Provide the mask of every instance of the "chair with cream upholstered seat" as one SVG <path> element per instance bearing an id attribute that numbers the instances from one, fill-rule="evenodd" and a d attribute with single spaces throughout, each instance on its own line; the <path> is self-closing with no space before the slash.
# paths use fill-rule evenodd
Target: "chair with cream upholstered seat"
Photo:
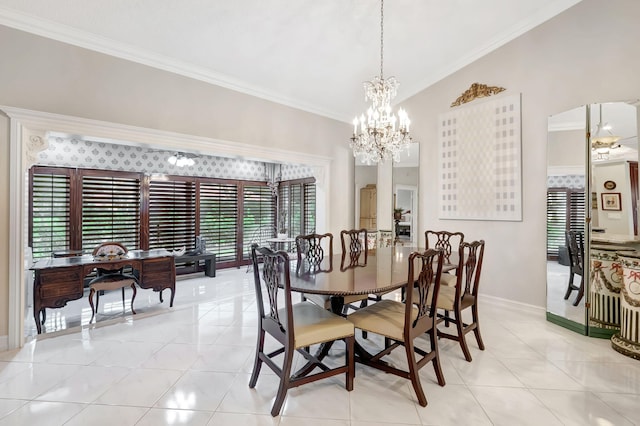
<path id="1" fill-rule="evenodd" d="M 465 338 L 466 334 L 473 330 L 480 351 L 485 349 L 481 336 L 479 326 L 477 299 L 485 245 L 485 241 L 481 240 L 470 243 L 461 243 L 458 272 L 455 286 L 441 286 L 437 303 L 437 308 L 453 313 L 454 318 L 441 316 L 441 321 L 450 321 L 456 325 L 456 334 L 446 333 L 439 328 L 438 337 L 459 341 L 466 360 L 471 362 L 472 358 Z M 463 322 L 462 312 L 471 307 L 472 321 L 468 324 Z"/>
<path id="2" fill-rule="evenodd" d="M 460 232 L 439 231 L 427 230 L 425 233 L 425 248 L 440 248 L 444 250 L 443 263 L 445 266 L 445 270 L 447 265 L 457 265 L 457 257 L 460 245 L 464 242 L 464 234 Z M 444 285 L 451 286 L 455 285 L 456 280 L 455 273 L 451 274 L 446 274 L 442 277 L 441 284 Z"/>
<path id="3" fill-rule="evenodd" d="M 249 384 L 250 389 L 255 387 L 263 363 L 270 367 L 280 378 L 279 388 L 271 412 L 272 416 L 278 416 L 287 393 L 288 389 L 314 381 L 344 373 L 346 377 L 345 387 L 349 391 L 353 390 L 354 368 L 354 325 L 342 317 L 334 314 L 308 301 L 293 304 L 290 283 L 290 262 L 288 254 L 284 251 L 274 252 L 266 247 L 259 248 L 255 244 L 252 248 L 252 258 L 259 322 L 257 346 L 253 370 Z M 310 346 L 336 340 L 344 340 L 346 344 L 345 365 L 329 368 L 307 350 Z M 323 371 L 317 373 L 300 377 L 292 376 L 293 359 L 296 352 L 300 353 L 305 359 Z M 282 347 L 270 353 L 264 352 L 266 334 L 270 334 Z M 273 358 L 284 353 L 281 367 L 274 362 Z M 263 264 L 261 271 L 258 267 L 258 256 L 260 256 Z M 267 298 L 263 297 L 263 289 L 266 290 Z M 283 306 L 278 305 L 283 300 Z M 265 311 L 265 298 L 267 306 Z"/>
<path id="4" fill-rule="evenodd" d="M 457 265 L 457 258 L 459 254 L 459 248 L 464 240 L 464 234 L 460 232 L 439 231 L 427 230 L 425 233 L 425 248 L 441 248 L 444 252 L 444 257 L 443 264 L 446 270 L 453 265 Z M 457 268 L 452 271 L 444 274 L 441 278 L 441 285 L 446 286 L 455 286 L 456 280 Z M 445 311 L 445 326 L 449 327 L 449 322 L 447 319 L 449 315 L 448 311 Z"/>
<path id="5" fill-rule="evenodd" d="M 89 282 L 89 301 L 92 312 L 91 322 L 94 318 L 98 310 L 100 294 L 106 291 L 120 289 L 122 293 L 123 311 L 125 308 L 125 287 L 131 287 L 133 291 L 131 302 L 131 313 L 136 314 L 133 305 L 136 294 L 136 287 L 137 279 L 133 274 L 125 273 L 123 268 L 115 262 L 112 268 L 107 264 L 103 264 L 100 268 L 96 268 L 96 277 Z M 129 250 L 122 244 L 117 242 L 104 242 L 97 246 L 92 253 L 94 258 L 99 260 L 114 261 L 124 258 Z M 93 297 L 96 293 L 96 302 L 94 308 Z"/>
<path id="6" fill-rule="evenodd" d="M 358 359 L 361 363 L 401 377 L 410 378 L 420 406 L 427 406 L 427 401 L 419 378 L 419 369 L 430 362 L 432 362 L 439 386 L 444 386 L 445 382 L 440 363 L 438 348 L 436 321 L 436 306 L 443 261 L 443 251 L 439 249 L 429 249 L 423 253 L 415 252 L 409 256 L 407 283 L 414 283 L 414 291 L 407 292 L 406 304 L 388 298 L 358 310 L 347 317 L 355 327 L 367 332 L 385 336 L 385 347 L 370 358 L 362 356 Z M 399 346 L 404 346 L 407 359 L 408 371 L 393 366 L 391 361 L 383 358 Z M 426 351 L 416 346 L 416 340 L 426 334 L 430 337 L 431 351 Z M 421 359 L 416 359 L 416 354 L 420 355 Z"/>

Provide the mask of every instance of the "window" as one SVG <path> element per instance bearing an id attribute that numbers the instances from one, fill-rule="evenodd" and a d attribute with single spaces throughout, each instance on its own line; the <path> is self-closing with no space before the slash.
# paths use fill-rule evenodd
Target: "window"
<path id="1" fill-rule="evenodd" d="M 31 200 L 29 237 L 35 258 L 50 257 L 55 250 L 90 250 L 103 241 L 115 241 L 123 243 L 128 249 L 193 249 L 196 235 L 204 236 L 208 250 L 215 252 L 220 266 L 239 266 L 248 262 L 248 245 L 254 235 L 264 227 L 271 228 L 275 235 L 276 199 L 265 182 L 172 176 L 146 177 L 142 173 L 35 166 L 31 170 Z M 315 185 L 313 179 L 283 182 L 281 195 L 288 217 L 289 235 L 315 231 Z"/>
<path id="2" fill-rule="evenodd" d="M 51 256 L 53 251 L 70 249 L 70 183 L 71 169 L 55 168 L 33 168 L 31 174 L 30 195 L 31 199 L 30 218 L 30 239 L 29 244 L 32 248 L 34 259 Z"/>
<path id="3" fill-rule="evenodd" d="M 216 253 L 217 262 L 237 261 L 238 217 L 238 185 L 229 183 L 206 182 L 202 181 L 199 186 L 199 193 L 200 209 L 199 213 L 200 223 L 200 235 L 206 239 L 207 250 Z"/>
<path id="4" fill-rule="evenodd" d="M 168 250 L 173 250 L 183 248 L 189 249 L 195 247 L 196 223 L 196 198 L 195 183 L 192 178 L 183 179 L 178 177 L 165 180 L 151 180 L 149 186 L 149 249 L 164 248 Z"/>
<path id="5" fill-rule="evenodd" d="M 249 252 L 247 248 L 251 242 L 255 234 L 259 232 L 262 227 L 270 227 L 275 229 L 276 207 L 275 199 L 272 194 L 270 188 L 264 185 L 245 184 L 243 188 L 243 246 L 246 250 L 243 250 L 243 259 L 249 260 Z"/>
<path id="6" fill-rule="evenodd" d="M 113 241 L 121 243 L 130 250 L 140 248 L 140 175 L 120 172 L 112 176 L 105 176 L 108 172 L 91 170 L 93 171 L 82 171 L 82 240 L 82 249 L 92 249 L 105 241 Z"/>
<path id="7" fill-rule="evenodd" d="M 282 182 L 279 188 L 279 208 L 280 212 L 284 212 L 286 216 L 286 226 L 289 235 L 294 236 L 302 234 L 309 234 L 315 232 L 316 195 L 315 188 L 315 178 L 306 179 Z"/>
<path id="8" fill-rule="evenodd" d="M 553 260 L 558 258 L 559 247 L 566 245 L 565 236 L 565 232 L 569 230 L 583 231 L 585 222 L 585 196 L 583 187 L 579 189 L 561 188 L 548 188 L 547 197 L 547 260 Z"/>

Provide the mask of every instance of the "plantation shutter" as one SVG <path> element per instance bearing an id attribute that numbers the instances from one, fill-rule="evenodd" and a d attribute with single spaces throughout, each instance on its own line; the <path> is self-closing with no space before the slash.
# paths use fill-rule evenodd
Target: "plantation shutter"
<path id="1" fill-rule="evenodd" d="M 70 175 L 68 170 L 62 169 L 58 171 L 48 173 L 44 171 L 40 172 L 35 167 L 32 177 L 31 192 L 32 190 L 30 245 L 32 249 L 34 259 L 52 256 L 53 251 L 70 249 Z"/>
<path id="2" fill-rule="evenodd" d="M 195 219 L 196 213 L 195 182 L 191 180 L 182 180 L 176 178 L 172 180 L 151 180 L 149 187 L 149 249 L 163 248 L 169 250 L 174 250 L 184 248 L 189 249 L 195 247 Z"/>
<path id="3" fill-rule="evenodd" d="M 140 224 L 140 175 L 120 173 L 114 176 L 104 176 L 105 172 L 100 172 L 101 176 L 95 173 L 89 173 L 82 176 L 82 249 L 93 249 L 101 243 L 108 241 L 120 242 L 130 250 L 139 248 Z"/>
<path id="4" fill-rule="evenodd" d="M 261 227 L 275 227 L 275 222 L 276 198 L 272 196 L 271 189 L 265 185 L 259 185 L 245 184 L 243 191 L 243 247 L 246 247 L 243 251 L 244 260 L 249 258 L 249 252 L 247 248 L 251 242 L 254 236 Z"/>
<path id="5" fill-rule="evenodd" d="M 315 183 L 304 183 L 304 233 L 307 234 L 315 232 L 316 226 L 315 220 L 316 214 L 316 190 Z"/>
<path id="6" fill-rule="evenodd" d="M 303 210 L 303 194 L 302 183 L 292 184 L 289 186 L 290 190 L 290 197 L 289 220 L 291 232 L 291 235 L 295 236 L 305 233 L 302 226 L 303 222 L 302 212 Z"/>
<path id="7" fill-rule="evenodd" d="M 200 235 L 205 238 L 207 250 L 216 253 L 217 262 L 237 261 L 238 215 L 238 189 L 237 184 L 214 183 L 200 182 Z"/>
<path id="8" fill-rule="evenodd" d="M 547 259 L 556 259 L 558 256 L 558 248 L 566 245 L 565 236 L 565 232 L 569 230 L 584 231 L 585 209 L 585 202 L 584 189 L 553 188 L 549 188 L 547 194 Z"/>

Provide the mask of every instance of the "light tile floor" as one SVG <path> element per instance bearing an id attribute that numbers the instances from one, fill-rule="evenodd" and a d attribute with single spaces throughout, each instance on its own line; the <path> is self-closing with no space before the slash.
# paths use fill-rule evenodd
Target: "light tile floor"
<path id="1" fill-rule="evenodd" d="M 85 299 L 64 309 L 50 311 L 49 316 L 57 318 L 48 328 L 64 330 L 42 335 L 18 351 L 0 353 L 0 425 L 180 425 L 368 425 L 623 425 L 640 424 L 640 362 L 624 357 L 611 349 L 609 341 L 580 336 L 544 320 L 544 311 L 482 299 L 480 308 L 481 324 L 486 350 L 480 352 L 472 336 L 468 336 L 474 360 L 466 363 L 457 342 L 440 340 L 442 364 L 447 384 L 440 388 L 430 365 L 422 369 L 421 378 L 430 405 L 419 407 L 409 381 L 358 365 L 354 391 L 346 392 L 343 377 L 336 377 L 290 390 L 280 417 L 272 418 L 269 413 L 277 387 L 277 379 L 265 366 L 255 389 L 248 389 L 257 327 L 252 275 L 235 269 L 218 271 L 218 278 L 197 277 L 178 281 L 175 308 L 159 305 L 156 293 L 140 291 L 136 300 L 137 315 L 122 315 L 119 291 L 102 297 L 107 313 L 99 316 L 97 324 L 87 324 Z M 364 345 L 378 345 L 381 340 L 371 335 Z M 338 346 L 331 355 L 340 362 L 342 353 Z M 395 350 L 394 361 L 402 363 L 403 353 Z"/>

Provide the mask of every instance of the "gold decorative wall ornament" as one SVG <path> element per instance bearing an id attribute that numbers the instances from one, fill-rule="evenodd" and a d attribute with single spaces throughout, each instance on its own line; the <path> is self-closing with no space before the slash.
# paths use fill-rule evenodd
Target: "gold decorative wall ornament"
<path id="1" fill-rule="evenodd" d="M 474 100 L 477 98 L 485 97 L 497 94 L 505 90 L 505 88 L 496 86 L 489 86 L 485 84 L 473 83 L 470 87 L 457 98 L 451 105 L 451 107 L 458 106 L 463 104 Z"/>

